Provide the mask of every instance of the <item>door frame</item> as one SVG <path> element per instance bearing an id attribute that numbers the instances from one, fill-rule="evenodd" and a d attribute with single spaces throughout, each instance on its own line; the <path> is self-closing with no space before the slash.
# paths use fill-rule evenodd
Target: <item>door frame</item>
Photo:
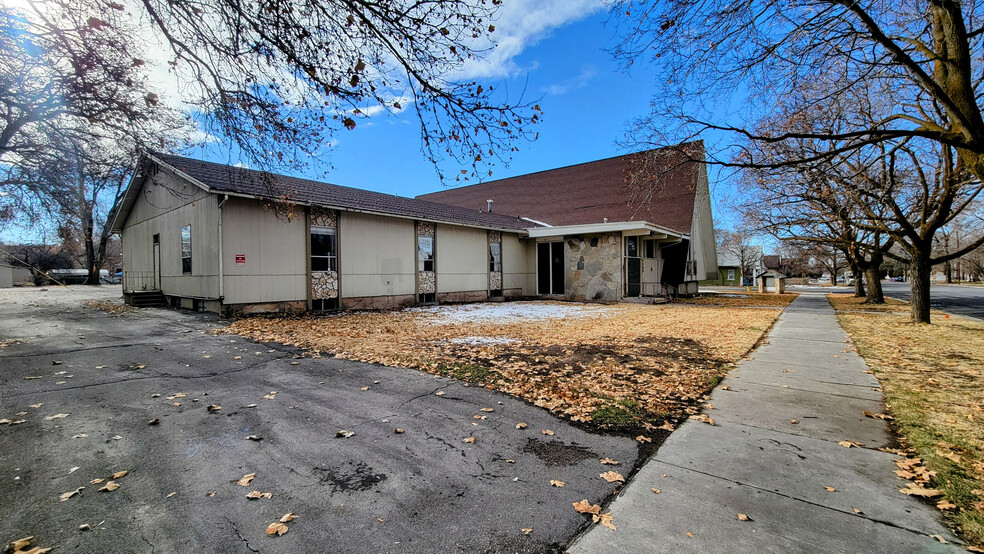
<path id="1" fill-rule="evenodd" d="M 161 256 L 160 233 L 153 234 L 153 260 L 154 266 L 153 277 L 154 281 L 153 285 L 155 290 L 162 290 L 161 265 Z"/>

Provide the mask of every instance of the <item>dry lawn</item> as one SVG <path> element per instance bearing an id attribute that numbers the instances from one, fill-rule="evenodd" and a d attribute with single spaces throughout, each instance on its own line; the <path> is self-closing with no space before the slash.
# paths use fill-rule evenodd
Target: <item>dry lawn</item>
<path id="1" fill-rule="evenodd" d="M 945 509 L 946 518 L 967 542 L 984 548 L 984 324 L 972 319 L 956 316 L 934 318 L 932 325 L 908 323 L 908 307 L 902 306 L 900 313 L 872 314 L 839 312 L 839 319 L 882 384 L 889 412 L 894 418 L 894 425 L 910 454 L 921 459 L 923 465 L 933 472 L 932 483 L 954 507 Z M 850 307 L 852 303 L 832 297 L 835 307 Z"/>
<path id="2" fill-rule="evenodd" d="M 859 298 L 849 294 L 830 294 L 827 296 L 834 309 L 841 311 L 876 312 L 907 314 L 911 313 L 909 303 L 887 297 L 885 304 L 867 304 L 865 298 Z M 930 313 L 934 314 L 942 314 L 942 311 L 933 309 Z"/>
<path id="3" fill-rule="evenodd" d="M 295 345 L 316 353 L 329 353 L 341 358 L 415 369 L 464 380 L 514 395 L 559 415 L 606 429 L 631 430 L 677 420 L 697 411 L 695 404 L 717 384 L 731 363 L 746 355 L 780 314 L 779 310 L 670 305 L 630 305 L 604 306 L 553 302 L 512 302 L 504 304 L 449 306 L 388 312 L 240 319 L 227 330 L 259 340 Z M 495 310 L 532 315 L 528 318 L 510 316 Z"/>
<path id="4" fill-rule="evenodd" d="M 746 292 L 740 291 L 725 293 L 707 292 L 695 297 L 674 299 L 674 303 L 732 307 L 755 307 L 784 308 L 790 304 L 798 295 L 794 293 L 786 293 L 779 295 L 771 293 Z"/>

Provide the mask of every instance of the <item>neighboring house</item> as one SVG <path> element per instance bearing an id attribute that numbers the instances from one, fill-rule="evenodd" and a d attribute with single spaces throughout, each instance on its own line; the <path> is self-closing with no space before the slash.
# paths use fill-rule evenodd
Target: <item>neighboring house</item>
<path id="1" fill-rule="evenodd" d="M 746 276 L 743 283 L 742 278 L 741 260 L 737 254 L 730 252 L 718 252 L 717 263 L 718 269 L 716 277 L 701 282 L 706 285 L 731 286 L 750 286 L 754 284 L 759 276 L 767 270 L 765 260 L 771 256 L 763 256 L 763 250 L 761 246 L 748 246 L 748 262 L 751 266 L 751 276 Z"/>
<path id="2" fill-rule="evenodd" d="M 14 282 L 14 277 L 13 273 L 14 267 L 8 264 L 0 263 L 0 288 L 9 288 L 13 286 Z"/>
<path id="3" fill-rule="evenodd" d="M 173 305 L 228 314 L 280 310 L 329 310 L 339 308 L 389 308 L 419 303 L 471 301 L 510 297 L 538 297 L 604 301 L 696 291 L 697 277 L 716 270 L 707 180 L 703 162 L 678 163 L 687 174 L 665 188 L 675 210 L 690 214 L 675 216 L 672 228 L 647 219 L 627 217 L 624 210 L 608 209 L 609 222 L 595 212 L 580 219 L 553 219 L 541 213 L 501 213 L 420 199 L 406 198 L 168 155 L 148 153 L 141 158 L 111 226 L 123 244 L 123 290 L 129 303 L 152 294 Z M 594 185 L 610 180 L 612 193 L 624 183 L 625 157 L 599 162 L 607 171 L 591 173 Z M 693 189 L 682 195 L 674 187 Z"/>

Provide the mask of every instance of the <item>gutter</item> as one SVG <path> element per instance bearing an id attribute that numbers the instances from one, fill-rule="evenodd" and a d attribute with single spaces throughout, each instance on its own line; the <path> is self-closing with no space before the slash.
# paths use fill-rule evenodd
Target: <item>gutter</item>
<path id="1" fill-rule="evenodd" d="M 229 199 L 229 195 L 225 194 L 223 199 L 218 203 L 218 286 L 218 299 L 221 305 L 224 300 L 224 278 L 223 263 L 224 259 L 223 254 L 222 212 L 222 208 Z"/>

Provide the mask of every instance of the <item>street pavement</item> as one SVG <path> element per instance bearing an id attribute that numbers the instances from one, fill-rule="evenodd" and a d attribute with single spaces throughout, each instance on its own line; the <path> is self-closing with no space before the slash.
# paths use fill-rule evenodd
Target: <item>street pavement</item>
<path id="1" fill-rule="evenodd" d="M 862 416 L 862 411 L 883 412 L 880 387 L 836 321 L 834 312 L 822 294 L 802 294 L 787 308 L 770 333 L 765 344 L 737 366 L 712 395 L 704 413 L 714 419 L 714 425 L 690 419 L 674 432 L 609 506 L 617 531 L 595 526 L 573 543 L 570 553 L 734 552 L 960 552 L 952 535 L 942 526 L 936 508 L 898 491 L 908 483 L 894 475 L 896 456 L 877 449 L 893 444 L 886 422 Z M 844 448 L 839 441 L 853 441 L 864 446 Z"/>
<path id="2" fill-rule="evenodd" d="M 984 286 L 933 284 L 930 291 L 930 301 L 931 307 L 943 310 L 950 313 L 973 317 L 984 320 Z M 912 298 L 909 283 L 885 282 L 883 286 L 884 294 L 901 300 L 908 301 Z"/>
<path id="3" fill-rule="evenodd" d="M 620 460 L 626 474 L 638 459 L 639 447 L 632 438 L 588 433 L 508 395 L 414 371 L 326 358 L 298 358 L 296 350 L 215 332 L 223 323 L 211 315 L 164 309 L 144 309 L 114 315 L 80 304 L 85 297 L 118 298 L 119 287 L 0 290 L 0 417 L 26 423 L 0 426 L 0 545 L 32 534 L 40 547 L 56 547 L 55 552 L 143 553 L 216 552 L 559 552 L 589 520 L 571 508 L 574 501 L 604 502 L 619 486 L 600 479 L 602 457 Z M 265 529 L 290 511 L 298 515 L 283 536 L 267 536 Z M 111 474 L 127 470 L 115 491 L 99 491 Z M 251 501 L 245 495 L 255 490 L 272 496 Z M 235 483 L 246 474 L 256 474 L 247 487 Z M 77 490 L 81 493 L 61 502 L 60 494 Z M 551 486 L 550 480 L 564 481 L 564 488 Z M 354 436 L 336 436 L 345 429 Z"/>

